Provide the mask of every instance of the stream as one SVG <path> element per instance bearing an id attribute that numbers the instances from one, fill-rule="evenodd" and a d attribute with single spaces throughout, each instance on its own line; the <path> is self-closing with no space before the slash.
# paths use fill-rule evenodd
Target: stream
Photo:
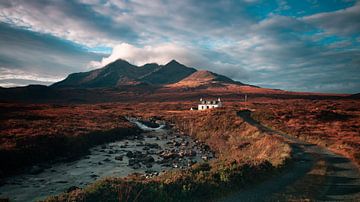
<path id="1" fill-rule="evenodd" d="M 8 198 L 12 201 L 35 201 L 43 199 L 50 195 L 55 195 L 72 189 L 76 187 L 82 188 L 100 178 L 108 176 L 123 177 L 133 173 L 140 173 L 148 177 L 156 176 L 169 169 L 185 169 L 197 162 L 201 162 L 213 158 L 213 154 L 206 145 L 200 143 L 187 136 L 176 134 L 162 125 L 156 128 L 151 128 L 133 118 L 128 119 L 134 123 L 145 132 L 136 136 L 130 136 L 123 140 L 102 145 L 91 148 L 89 154 L 71 162 L 64 162 L 51 165 L 41 166 L 34 166 L 26 173 L 6 179 L 6 183 L 0 187 L 0 198 Z"/>

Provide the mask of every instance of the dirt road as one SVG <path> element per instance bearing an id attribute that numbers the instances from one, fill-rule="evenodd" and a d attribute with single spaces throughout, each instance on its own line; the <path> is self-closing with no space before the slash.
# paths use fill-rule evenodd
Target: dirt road
<path id="1" fill-rule="evenodd" d="M 290 136 L 273 130 L 257 122 L 251 118 L 250 111 L 242 111 L 237 114 L 252 125 L 257 127 L 261 130 L 267 131 L 273 134 L 277 134 L 283 136 L 288 143 L 292 146 L 293 152 L 293 163 L 285 171 L 280 174 L 275 176 L 260 184 L 254 185 L 241 190 L 219 200 L 220 201 L 360 201 L 360 171 L 350 160 L 342 156 L 333 153 L 316 145 L 306 143 Z"/>

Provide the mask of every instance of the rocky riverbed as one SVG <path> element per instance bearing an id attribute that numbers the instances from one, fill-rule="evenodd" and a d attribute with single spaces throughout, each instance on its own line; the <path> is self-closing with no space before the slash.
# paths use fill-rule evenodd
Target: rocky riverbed
<path id="1" fill-rule="evenodd" d="M 5 184 L 0 187 L 0 198 L 9 198 L 13 201 L 33 201 L 41 199 L 47 196 L 71 190 L 78 187 L 83 187 L 99 178 L 107 176 L 126 176 L 133 173 L 140 173 L 148 177 L 156 176 L 169 169 L 184 169 L 198 162 L 205 161 L 213 158 L 213 154 L 206 145 L 194 140 L 187 136 L 181 136 L 169 130 L 162 124 L 155 124 L 151 126 L 156 128 L 147 127 L 146 122 L 141 122 L 134 119 L 129 119 L 145 131 L 145 132 L 137 136 L 130 136 L 126 139 L 111 143 L 98 146 L 91 149 L 89 155 L 85 156 L 78 160 L 66 163 L 60 163 L 53 165 L 40 165 L 31 167 L 27 173 L 7 179 Z"/>

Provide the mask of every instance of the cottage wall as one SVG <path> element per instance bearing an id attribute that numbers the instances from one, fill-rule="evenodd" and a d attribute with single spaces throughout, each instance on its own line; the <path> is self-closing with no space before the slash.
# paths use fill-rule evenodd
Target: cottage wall
<path id="1" fill-rule="evenodd" d="M 217 103 L 219 104 L 199 104 L 198 106 L 198 110 L 203 110 L 215 108 L 223 106 L 220 104 L 222 103 Z"/>

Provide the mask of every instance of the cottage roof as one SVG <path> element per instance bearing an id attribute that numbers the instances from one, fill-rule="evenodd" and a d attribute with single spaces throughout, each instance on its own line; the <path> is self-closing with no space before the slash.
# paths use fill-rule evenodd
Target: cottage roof
<path id="1" fill-rule="evenodd" d="M 208 105 L 219 104 L 221 101 L 219 97 L 217 100 L 205 100 L 201 98 L 200 100 L 200 104 L 210 104 Z"/>

